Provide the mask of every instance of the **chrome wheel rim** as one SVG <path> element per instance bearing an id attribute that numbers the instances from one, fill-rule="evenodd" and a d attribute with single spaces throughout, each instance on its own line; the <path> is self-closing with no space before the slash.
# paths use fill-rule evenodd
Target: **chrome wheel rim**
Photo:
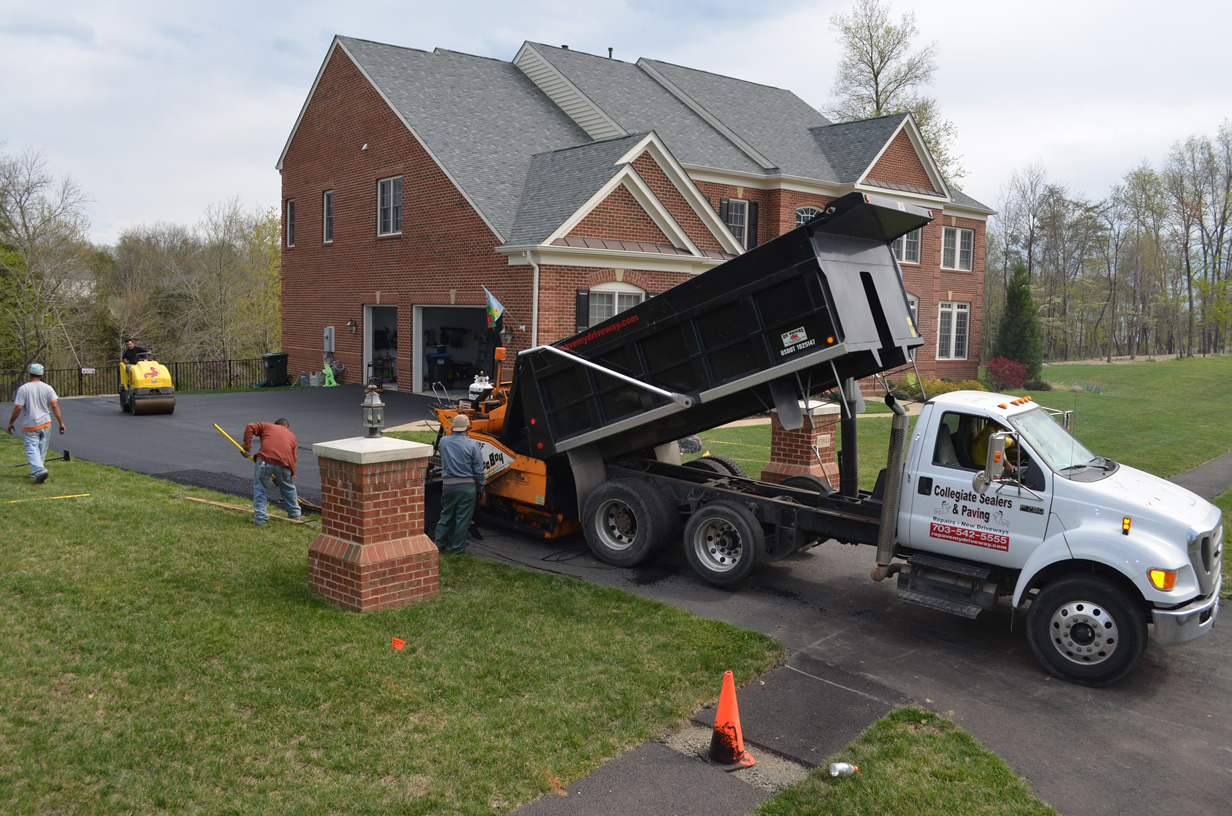
<path id="1" fill-rule="evenodd" d="M 743 556 L 743 542 L 739 533 L 731 523 L 719 518 L 706 519 L 697 527 L 693 540 L 694 552 L 699 562 L 712 572 L 723 573 L 734 569 Z"/>
<path id="2" fill-rule="evenodd" d="M 625 551 L 634 545 L 638 533 L 636 516 L 628 504 L 620 500 L 612 499 L 602 503 L 597 513 L 596 526 L 598 536 L 606 548 L 615 551 Z"/>
<path id="3" fill-rule="evenodd" d="M 1096 665 L 1110 659 L 1115 652 L 1119 641 L 1118 627 L 1109 612 L 1101 605 L 1086 600 L 1076 600 L 1063 605 L 1054 610 L 1049 622 L 1049 632 L 1055 649 L 1068 660 L 1079 665 Z"/>

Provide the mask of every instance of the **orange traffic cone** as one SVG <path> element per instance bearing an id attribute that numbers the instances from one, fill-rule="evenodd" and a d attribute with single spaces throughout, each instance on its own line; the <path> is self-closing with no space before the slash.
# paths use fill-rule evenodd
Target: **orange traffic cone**
<path id="1" fill-rule="evenodd" d="M 710 748 L 708 752 L 699 752 L 703 758 L 727 771 L 755 766 L 755 760 L 744 748 L 732 672 L 725 671 Z"/>

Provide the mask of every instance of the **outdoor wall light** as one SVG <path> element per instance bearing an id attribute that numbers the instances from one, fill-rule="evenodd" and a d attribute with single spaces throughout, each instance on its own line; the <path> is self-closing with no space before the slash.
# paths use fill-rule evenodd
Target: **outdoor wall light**
<path id="1" fill-rule="evenodd" d="M 346 327 L 349 333 L 355 334 L 357 328 L 357 323 L 353 318 L 346 323 Z"/>
<path id="2" fill-rule="evenodd" d="M 367 428 L 367 438 L 380 438 L 384 421 L 383 412 L 385 407 L 379 396 L 381 389 L 376 377 L 370 377 L 365 390 L 365 397 L 361 406 L 362 420 L 363 427 Z"/>

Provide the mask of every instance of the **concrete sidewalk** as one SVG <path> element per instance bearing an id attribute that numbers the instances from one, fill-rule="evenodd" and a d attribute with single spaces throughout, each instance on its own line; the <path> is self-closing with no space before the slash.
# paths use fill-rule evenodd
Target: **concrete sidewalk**
<path id="1" fill-rule="evenodd" d="M 807 772 L 841 750 L 877 719 L 910 701 L 887 688 L 798 653 L 782 665 L 736 692 L 744 746 L 758 763 L 750 768 L 726 773 L 697 756 L 709 749 L 717 706 L 711 705 L 696 714 L 687 726 L 661 740 L 650 740 L 603 764 L 599 769 L 556 793 L 547 794 L 513 812 L 522 816 L 610 816 L 614 814 L 672 814 L 676 816 L 743 816 L 779 791 L 798 783 Z M 723 678 L 715 677 L 716 696 Z"/>

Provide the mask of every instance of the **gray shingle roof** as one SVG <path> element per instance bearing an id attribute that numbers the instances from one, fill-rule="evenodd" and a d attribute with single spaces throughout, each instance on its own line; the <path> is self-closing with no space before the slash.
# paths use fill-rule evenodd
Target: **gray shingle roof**
<path id="1" fill-rule="evenodd" d="M 896 114 L 877 118 L 813 128 L 809 133 L 822 153 L 827 156 L 834 173 L 833 180 L 842 183 L 853 183 L 859 179 L 906 118 L 906 114 Z"/>
<path id="2" fill-rule="evenodd" d="M 682 163 L 757 174 L 762 168 L 635 64 L 535 43 L 534 48 L 628 133 L 655 131 L 675 157 Z"/>
<path id="3" fill-rule="evenodd" d="M 766 158 L 782 173 L 822 180 L 836 180 L 827 156 L 819 151 L 808 130 L 830 124 L 824 116 L 790 91 L 649 59 L 639 61 L 662 75 L 703 109 Z"/>
<path id="4" fill-rule="evenodd" d="M 516 246 L 540 243 L 544 240 L 620 170 L 617 160 L 647 134 L 642 133 L 538 154 L 532 157 L 516 217 L 506 243 Z"/>
<path id="5" fill-rule="evenodd" d="M 676 159 L 687 165 L 748 174 L 779 173 L 833 183 L 854 183 L 900 125 L 904 115 L 834 125 L 790 91 L 646 59 L 635 64 L 539 44 L 529 44 L 630 136 L 595 142 L 513 63 L 443 50 L 428 52 L 340 36 L 338 40 L 493 228 L 512 246 L 541 242 L 618 171 L 615 160 L 647 132 L 654 130 Z M 991 212 L 986 206 L 955 190 L 955 203 Z"/>
<path id="6" fill-rule="evenodd" d="M 337 39 L 420 137 L 479 210 L 504 237 L 509 235 L 533 154 L 590 141 L 589 137 L 543 94 L 518 68 L 508 62 L 445 51 L 427 52 L 344 37 Z"/>

